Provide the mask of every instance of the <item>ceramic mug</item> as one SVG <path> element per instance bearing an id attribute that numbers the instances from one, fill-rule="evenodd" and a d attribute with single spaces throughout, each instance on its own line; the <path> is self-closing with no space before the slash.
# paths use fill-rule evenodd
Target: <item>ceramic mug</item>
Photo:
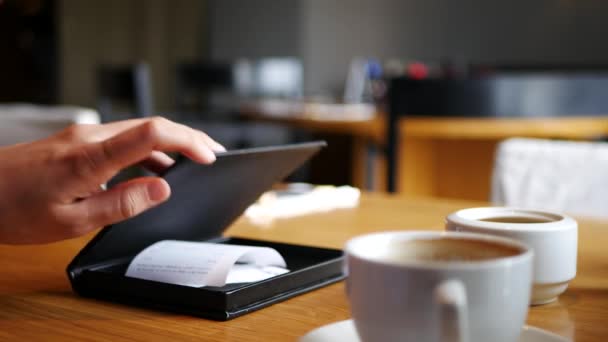
<path id="1" fill-rule="evenodd" d="M 446 230 L 487 234 L 515 239 L 528 245 L 534 250 L 533 285 L 531 300 L 531 305 L 539 305 L 555 301 L 559 295 L 565 291 L 569 282 L 576 276 L 577 256 L 578 226 L 575 220 L 565 215 L 548 211 L 503 207 L 481 207 L 460 210 L 449 215 L 446 220 Z"/>
<path id="2" fill-rule="evenodd" d="M 346 289 L 355 326 L 362 342 L 381 341 L 413 341 L 417 342 L 434 341 L 480 341 L 517 342 L 527 314 L 531 285 L 533 251 L 529 247 L 514 240 L 480 234 L 402 231 L 378 233 L 356 237 L 348 242 L 345 247 L 347 280 Z"/>

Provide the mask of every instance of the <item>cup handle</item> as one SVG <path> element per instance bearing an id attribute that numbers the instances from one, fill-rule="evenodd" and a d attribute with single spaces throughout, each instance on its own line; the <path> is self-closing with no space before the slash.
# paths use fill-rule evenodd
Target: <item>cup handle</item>
<path id="1" fill-rule="evenodd" d="M 440 337 L 439 341 L 446 342 L 469 342 L 469 334 L 467 316 L 467 301 L 466 290 L 463 283 L 459 280 L 451 279 L 441 283 L 435 288 L 434 293 L 435 300 L 438 305 L 439 313 L 439 319 Z"/>

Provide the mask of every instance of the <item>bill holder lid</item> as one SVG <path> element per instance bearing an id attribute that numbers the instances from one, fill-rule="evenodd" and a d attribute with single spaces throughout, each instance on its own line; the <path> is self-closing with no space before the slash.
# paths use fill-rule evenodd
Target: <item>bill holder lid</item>
<path id="1" fill-rule="evenodd" d="M 230 151 L 217 154 L 217 160 L 212 165 L 200 165 L 184 158 L 179 160 L 164 176 L 171 187 L 171 196 L 168 201 L 137 216 L 125 221 L 106 227 L 95 236 L 70 264 L 67 270 L 71 280 L 82 271 L 94 265 L 132 256 L 155 242 L 168 239 L 200 241 L 218 237 L 245 209 L 274 184 L 287 176 L 327 144 L 322 141 L 314 142 Z"/>

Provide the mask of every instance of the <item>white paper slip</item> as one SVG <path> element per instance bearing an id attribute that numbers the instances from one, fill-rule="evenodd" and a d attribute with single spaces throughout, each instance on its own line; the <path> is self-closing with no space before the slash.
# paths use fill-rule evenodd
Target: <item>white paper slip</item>
<path id="1" fill-rule="evenodd" d="M 260 247 L 184 241 L 166 240 L 156 243 L 143 250 L 133 260 L 127 269 L 126 276 L 174 284 L 197 287 L 206 286 L 223 286 L 227 283 L 250 282 L 263 280 L 287 272 L 285 260 L 276 250 L 268 247 Z"/>
<path id="2" fill-rule="evenodd" d="M 227 277 L 226 284 L 237 283 L 242 283 L 258 281 L 264 280 L 275 276 L 289 272 L 286 268 L 275 266 L 260 266 L 249 264 L 235 264 L 231 269 Z"/>

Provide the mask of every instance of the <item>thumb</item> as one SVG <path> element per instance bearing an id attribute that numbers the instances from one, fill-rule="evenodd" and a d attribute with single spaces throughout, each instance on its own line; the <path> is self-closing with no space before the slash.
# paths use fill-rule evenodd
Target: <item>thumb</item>
<path id="1" fill-rule="evenodd" d="M 170 188 L 168 184 L 164 179 L 156 177 L 143 177 L 120 183 L 106 191 L 98 193 L 84 200 L 80 204 L 85 206 L 85 209 L 88 214 L 89 223 L 97 227 L 103 226 L 121 221 L 132 217 L 167 200 L 170 196 Z"/>

